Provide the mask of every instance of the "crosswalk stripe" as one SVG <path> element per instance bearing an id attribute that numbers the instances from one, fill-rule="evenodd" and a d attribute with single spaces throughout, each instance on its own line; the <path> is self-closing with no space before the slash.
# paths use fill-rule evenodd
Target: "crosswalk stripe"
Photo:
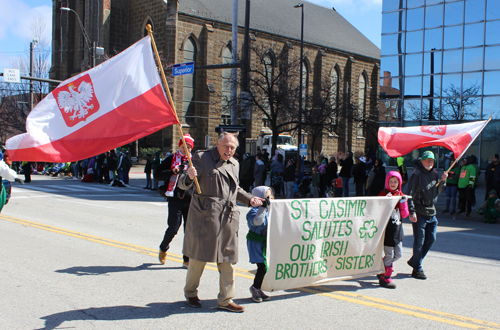
<path id="1" fill-rule="evenodd" d="M 142 191 L 142 189 L 131 187 L 111 187 L 106 185 L 96 186 L 65 186 L 61 185 L 59 186 L 39 186 L 21 187 L 23 188 L 17 187 L 17 189 L 21 189 L 21 191 L 33 190 L 40 191 L 53 192 L 57 192 L 62 190 L 67 191 L 77 192 L 88 191 L 97 191 L 102 192 L 119 191 L 123 192 L 126 191 L 130 192 L 131 191 Z"/>

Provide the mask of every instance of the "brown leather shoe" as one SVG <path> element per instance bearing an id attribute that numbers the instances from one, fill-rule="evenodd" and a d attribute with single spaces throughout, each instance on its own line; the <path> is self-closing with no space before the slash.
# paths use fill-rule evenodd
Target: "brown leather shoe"
<path id="1" fill-rule="evenodd" d="M 161 264 L 165 264 L 167 259 L 167 252 L 164 252 L 160 250 L 159 253 L 159 254 L 158 258 Z"/>
<path id="2" fill-rule="evenodd" d="M 202 306 L 200 301 L 198 297 L 197 296 L 195 297 L 187 297 L 186 300 L 187 304 L 191 307 L 196 308 L 200 308 Z"/>
<path id="3" fill-rule="evenodd" d="M 245 308 L 244 307 L 233 302 L 232 302 L 226 306 L 216 306 L 220 309 L 227 310 L 227 311 L 239 313 L 244 312 Z"/>

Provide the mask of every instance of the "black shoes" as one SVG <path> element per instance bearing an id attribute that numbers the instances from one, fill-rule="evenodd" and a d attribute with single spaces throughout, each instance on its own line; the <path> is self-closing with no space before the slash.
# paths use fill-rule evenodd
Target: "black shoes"
<path id="1" fill-rule="evenodd" d="M 413 270 L 412 274 L 410 275 L 416 279 L 425 280 L 427 279 L 427 277 L 424 272 L 423 270 L 417 271 Z"/>
<path id="2" fill-rule="evenodd" d="M 195 308 L 199 308 L 202 307 L 201 302 L 197 296 L 195 297 L 187 297 L 186 300 L 187 304 L 191 307 Z"/>
<path id="3" fill-rule="evenodd" d="M 411 274 L 412 277 L 418 279 L 423 280 L 427 279 L 427 277 L 424 272 L 423 270 L 418 270 L 420 271 L 413 270 Z M 407 262 L 408 265 L 413 268 L 412 259 L 410 258 Z"/>

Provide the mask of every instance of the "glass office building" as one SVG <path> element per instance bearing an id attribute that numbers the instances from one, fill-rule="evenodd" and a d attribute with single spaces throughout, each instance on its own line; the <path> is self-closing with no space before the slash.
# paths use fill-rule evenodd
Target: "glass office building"
<path id="1" fill-rule="evenodd" d="M 381 63 L 380 126 L 391 126 L 443 125 L 488 119 L 492 115 L 493 119 L 466 154 L 475 154 L 480 161 L 481 168 L 485 168 L 492 155 L 500 151 L 500 0 L 383 0 Z M 406 157 L 409 164 L 418 156 L 418 151 Z M 437 150 L 442 160 L 445 149 Z"/>

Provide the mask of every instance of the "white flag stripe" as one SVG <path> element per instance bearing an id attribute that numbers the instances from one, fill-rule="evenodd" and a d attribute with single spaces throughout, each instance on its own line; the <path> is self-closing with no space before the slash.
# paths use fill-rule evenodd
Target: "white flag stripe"
<path id="1" fill-rule="evenodd" d="M 100 111 L 72 127 L 67 126 L 60 111 L 53 111 L 59 107 L 52 93 L 39 103 L 36 110 L 31 112 L 27 120 L 27 130 L 32 136 L 36 136 L 37 140 L 32 142 L 31 146 L 39 146 L 62 138 L 74 132 L 105 114 L 144 93 L 160 83 L 160 79 L 156 67 L 151 49 L 149 35 L 123 52 L 89 71 L 82 73 L 63 82 L 59 85 L 65 85 L 88 74 L 92 80 L 95 95 L 100 105 Z M 58 126 L 58 130 L 51 130 L 51 135 L 45 134 L 49 120 L 52 127 Z M 117 91 L 115 95 L 108 93 L 113 90 Z M 12 145 L 12 149 L 19 147 Z"/>

